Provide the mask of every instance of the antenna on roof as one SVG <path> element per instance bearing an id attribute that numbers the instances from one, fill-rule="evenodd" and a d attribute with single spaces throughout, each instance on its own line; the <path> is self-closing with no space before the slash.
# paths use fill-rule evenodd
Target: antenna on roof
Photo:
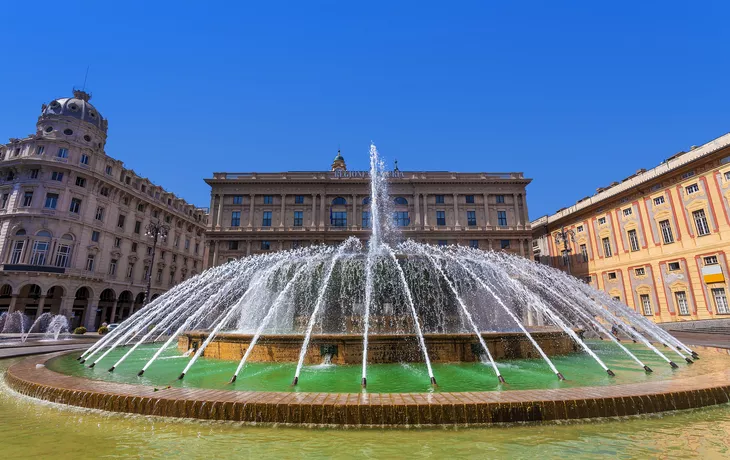
<path id="1" fill-rule="evenodd" d="M 89 68 L 89 65 L 87 65 L 86 73 L 85 74 L 84 83 L 82 89 L 82 91 L 85 91 L 85 88 L 87 80 Z"/>

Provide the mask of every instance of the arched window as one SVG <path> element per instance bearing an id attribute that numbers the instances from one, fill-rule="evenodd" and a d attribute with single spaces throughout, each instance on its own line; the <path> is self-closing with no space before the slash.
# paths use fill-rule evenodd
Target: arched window
<path id="1" fill-rule="evenodd" d="M 332 205 L 346 205 L 347 203 L 344 197 L 337 197 L 332 201 Z"/>
<path id="2" fill-rule="evenodd" d="M 55 266 L 64 268 L 69 266 L 71 259 L 72 250 L 74 238 L 71 234 L 64 234 L 59 242 L 56 252 L 54 263 Z"/>
<path id="3" fill-rule="evenodd" d="M 371 199 L 368 195 L 368 197 L 364 198 L 362 202 L 363 205 L 369 205 L 371 201 Z"/>
<path id="4" fill-rule="evenodd" d="M 16 232 L 15 236 L 24 236 L 26 235 L 26 231 L 23 229 L 21 229 Z"/>
<path id="5" fill-rule="evenodd" d="M 52 236 L 50 232 L 43 230 L 36 233 L 36 238 L 33 244 L 30 263 L 32 265 L 45 265 L 48 257 L 48 253 L 50 246 L 50 240 Z"/>
<path id="6" fill-rule="evenodd" d="M 401 197 L 397 197 L 394 199 L 394 203 L 397 205 L 408 205 L 408 201 L 405 198 Z"/>

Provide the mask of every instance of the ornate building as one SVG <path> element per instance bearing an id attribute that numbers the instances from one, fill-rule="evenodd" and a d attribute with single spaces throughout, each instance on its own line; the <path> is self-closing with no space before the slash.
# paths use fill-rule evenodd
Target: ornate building
<path id="1" fill-rule="evenodd" d="M 216 173 L 206 181 L 211 187 L 211 215 L 207 234 L 206 267 L 214 266 L 240 256 L 321 243 L 338 243 L 351 236 L 366 240 L 370 234 L 369 187 L 369 171 L 347 171 L 344 158 L 338 152 L 329 171 L 264 173 Z M 518 173 L 405 172 L 400 170 L 396 169 L 388 174 L 394 224 L 400 227 L 405 237 L 434 244 L 461 244 L 484 249 L 499 249 L 525 255 L 529 254 L 531 234 L 527 216 L 525 188 L 530 181 Z"/>
<path id="2" fill-rule="evenodd" d="M 574 205 L 533 221 L 533 251 L 535 260 L 570 272 L 657 322 L 664 322 L 715 318 L 730 314 L 727 277 L 730 234 L 730 133 L 701 146 L 673 155 L 651 170 L 640 170 L 631 176 L 598 190 L 594 196 L 581 199 Z"/>
<path id="3" fill-rule="evenodd" d="M 120 161 L 106 155 L 107 121 L 89 101 L 90 95 L 83 91 L 74 91 L 73 97 L 57 99 L 43 105 L 36 127 L 36 133 L 22 139 L 11 139 L 0 151 L 0 312 L 22 311 L 32 319 L 44 312 L 67 314 L 73 326 L 97 327 L 102 321 L 115 322 L 126 318 L 143 305 L 148 276 L 152 276 L 152 299 L 183 279 L 202 271 L 207 214 L 128 169 Z M 158 243 L 152 268 L 152 240 L 145 235 L 145 228 L 152 221 L 169 227 L 168 240 Z"/>

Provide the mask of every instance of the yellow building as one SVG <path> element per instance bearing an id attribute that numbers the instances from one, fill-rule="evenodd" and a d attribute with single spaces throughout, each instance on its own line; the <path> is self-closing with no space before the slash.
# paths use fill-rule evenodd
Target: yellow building
<path id="1" fill-rule="evenodd" d="M 730 314 L 728 303 L 728 255 L 730 251 L 730 133 L 706 144 L 672 156 L 651 170 L 641 170 L 626 179 L 598 189 L 595 195 L 581 199 L 574 205 L 532 222 L 534 260 L 569 272 L 624 303 L 657 322 L 666 322 L 718 318 Z"/>

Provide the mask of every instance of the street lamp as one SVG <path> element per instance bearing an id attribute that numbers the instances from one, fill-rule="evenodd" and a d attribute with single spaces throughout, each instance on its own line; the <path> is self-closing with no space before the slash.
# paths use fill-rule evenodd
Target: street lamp
<path id="1" fill-rule="evenodd" d="M 157 222 L 150 222 L 145 229 L 146 230 L 145 235 L 153 239 L 152 257 L 148 274 L 147 285 L 144 304 L 148 304 L 150 299 L 151 283 L 151 279 L 154 268 L 154 263 L 158 239 L 165 241 L 167 237 L 170 226 L 162 223 L 158 220 Z"/>
<path id="2" fill-rule="evenodd" d="M 555 234 L 555 241 L 557 245 L 563 244 L 563 256 L 565 260 L 567 267 L 567 273 L 571 275 L 570 260 L 570 254 L 571 250 L 568 245 L 570 240 L 575 244 L 575 233 L 573 229 L 567 229 L 563 226 L 560 231 Z"/>

